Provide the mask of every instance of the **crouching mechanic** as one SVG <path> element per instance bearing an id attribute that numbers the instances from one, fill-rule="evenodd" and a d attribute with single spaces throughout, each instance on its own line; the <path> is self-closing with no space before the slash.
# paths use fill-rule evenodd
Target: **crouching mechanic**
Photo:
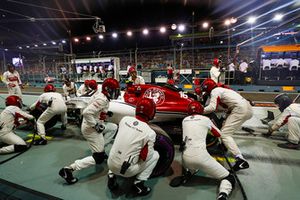
<path id="1" fill-rule="evenodd" d="M 299 149 L 300 131 L 300 104 L 294 103 L 293 102 L 290 97 L 286 94 L 280 94 L 275 97 L 274 102 L 278 107 L 281 112 L 281 114 L 275 123 L 269 128 L 269 132 L 267 134 L 263 134 L 266 136 L 270 136 L 273 132 L 277 130 L 282 126 L 286 124 L 287 124 L 288 128 L 288 133 L 287 138 L 288 142 L 286 143 L 277 144 L 277 146 L 281 148 L 292 149 Z"/>
<path id="2" fill-rule="evenodd" d="M 5 103 L 6 103 L 6 107 L 2 112 L 0 115 L 0 141 L 8 145 L 1 148 L 0 149 L 0 154 L 4 154 L 8 153 L 25 151 L 28 147 L 25 141 L 13 132 L 14 128 L 21 124 L 19 124 L 19 119 L 23 119 L 29 121 L 34 121 L 34 117 L 31 115 L 21 110 L 22 105 L 22 101 L 20 97 L 13 95 L 7 97 Z"/>
<path id="3" fill-rule="evenodd" d="M 37 122 L 37 131 L 38 135 L 42 138 L 34 141 L 34 145 L 45 145 L 47 144 L 45 128 L 45 123 L 49 121 L 53 117 L 56 115 L 60 115 L 62 123 L 61 127 L 62 131 L 66 129 L 67 121 L 67 107 L 63 98 L 62 95 L 56 92 L 55 93 L 56 89 L 52 84 L 47 84 L 44 88 L 44 93 L 38 99 L 35 103 L 31 105 L 30 110 L 37 108 L 41 109 L 45 109 L 38 119 Z"/>
<path id="4" fill-rule="evenodd" d="M 235 179 L 233 175 L 219 163 L 215 159 L 211 157 L 206 148 L 206 138 L 209 130 L 216 137 L 220 137 L 220 131 L 212 122 L 208 117 L 202 116 L 203 112 L 203 108 L 200 102 L 194 101 L 189 104 L 187 111 L 189 115 L 184 119 L 182 123 L 183 131 L 183 137 L 184 141 L 181 147 L 183 159 L 183 165 L 187 171 L 190 175 L 198 171 L 199 169 L 206 173 L 214 178 L 221 180 L 219 191 L 218 200 L 223 200 L 227 199 L 235 184 Z"/>
<path id="5" fill-rule="evenodd" d="M 63 168 L 59 171 L 59 175 L 66 180 L 67 184 L 73 184 L 79 180 L 73 176 L 72 172 L 87 168 L 96 164 L 101 164 L 107 157 L 105 150 L 105 144 L 109 144 L 116 133 L 118 127 L 116 124 L 105 122 L 98 120 L 102 112 L 107 113 L 109 105 L 110 99 L 117 99 L 120 93 L 120 89 L 119 82 L 115 79 L 109 78 L 105 79 L 102 85 L 102 92 L 97 93 L 92 96 L 88 106 L 84 109 L 83 114 L 83 119 L 81 129 L 82 133 L 84 137 L 88 142 L 90 148 L 92 152 L 92 155 L 76 161 L 70 165 Z"/>
<path id="6" fill-rule="evenodd" d="M 151 189 L 143 184 L 148 179 L 157 163 L 159 158 L 158 152 L 154 150 L 154 145 L 156 138 L 156 133 L 151 129 L 147 123 L 154 118 L 156 110 L 154 101 L 147 98 L 143 98 L 136 105 L 136 117 L 127 116 L 122 119 L 119 124 L 119 129 L 114 142 L 107 162 L 109 170 L 108 177 L 108 188 L 112 190 L 116 189 L 118 186 L 115 175 L 119 175 L 125 177 L 131 177 L 136 176 L 133 187 L 134 193 L 139 196 L 144 196 L 150 193 Z"/>
<path id="7" fill-rule="evenodd" d="M 201 85 L 201 90 L 207 93 L 210 97 L 210 101 L 208 105 L 204 109 L 203 114 L 208 114 L 213 112 L 217 110 L 219 106 L 227 109 L 227 113 L 228 115 L 226 119 L 224 124 L 221 129 L 221 138 L 223 143 L 226 147 L 236 158 L 236 162 L 233 168 L 236 171 L 243 169 L 249 168 L 249 165 L 242 155 L 242 154 L 235 141 L 233 140 L 232 135 L 245 121 L 251 118 L 253 114 L 252 107 L 249 102 L 236 92 L 232 90 L 225 87 L 219 87 L 213 80 L 208 78 L 209 79 L 205 79 Z"/>

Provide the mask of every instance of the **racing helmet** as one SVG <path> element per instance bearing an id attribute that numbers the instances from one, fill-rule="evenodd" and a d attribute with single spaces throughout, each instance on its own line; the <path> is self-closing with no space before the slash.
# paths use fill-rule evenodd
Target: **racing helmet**
<path id="1" fill-rule="evenodd" d="M 89 85 L 90 80 L 85 80 L 84 83 L 84 85 L 88 87 Z"/>
<path id="2" fill-rule="evenodd" d="M 201 90 L 205 92 L 210 93 L 216 86 L 217 88 L 217 83 L 213 80 L 210 78 L 208 78 L 204 80 L 201 85 Z"/>
<path id="3" fill-rule="evenodd" d="M 279 110 L 282 112 L 291 104 L 293 103 L 291 98 L 285 93 L 284 93 L 277 95 L 274 99 L 274 103 L 278 105 L 279 106 Z"/>
<path id="4" fill-rule="evenodd" d="M 91 81 L 90 79 L 88 84 L 89 88 L 91 88 L 93 90 L 97 90 L 98 89 L 98 85 L 96 81 L 93 79 Z"/>
<path id="5" fill-rule="evenodd" d="M 188 106 L 187 111 L 189 115 L 196 114 L 202 114 L 204 109 L 203 108 L 202 104 L 201 103 L 197 101 L 195 101 L 191 102 Z"/>
<path id="6" fill-rule="evenodd" d="M 218 58 L 214 58 L 213 63 L 214 66 L 218 67 L 220 63 L 220 60 Z"/>
<path id="7" fill-rule="evenodd" d="M 156 105 L 152 99 L 147 98 L 143 98 L 137 103 L 136 108 L 136 116 L 138 116 L 143 119 L 147 122 L 153 119 L 155 115 L 156 111 Z"/>
<path id="8" fill-rule="evenodd" d="M 197 95 L 202 95 L 202 92 L 201 87 L 196 87 L 194 90 Z"/>
<path id="9" fill-rule="evenodd" d="M 130 67 L 128 71 L 130 74 L 134 72 L 136 72 L 136 71 L 135 67 L 131 66 L 133 67 Z"/>
<path id="10" fill-rule="evenodd" d="M 44 88 L 44 92 L 55 92 L 56 90 L 57 89 L 53 86 L 55 85 L 49 84 L 47 84 Z"/>
<path id="11" fill-rule="evenodd" d="M 22 108 L 22 100 L 19 96 L 13 95 L 9 96 L 8 96 L 5 101 L 7 107 L 8 106 L 16 106 L 20 108 Z"/>
<path id="12" fill-rule="evenodd" d="M 112 78 L 107 78 L 107 80 L 106 78 L 102 84 L 102 93 L 110 99 L 117 99 L 120 94 L 120 87 L 119 83 L 116 79 Z"/>

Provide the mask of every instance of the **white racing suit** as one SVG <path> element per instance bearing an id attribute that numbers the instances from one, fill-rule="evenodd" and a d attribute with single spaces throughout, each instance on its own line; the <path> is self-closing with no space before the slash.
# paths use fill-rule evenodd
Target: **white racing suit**
<path id="1" fill-rule="evenodd" d="M 157 163 L 159 156 L 158 152 L 153 149 L 156 138 L 156 134 L 148 125 L 148 124 L 139 120 L 134 117 L 126 116 L 120 121 L 119 126 L 119 130 L 117 134 L 113 145 L 107 162 L 109 170 L 115 174 L 125 177 L 131 177 L 137 175 L 136 179 L 143 181 L 148 179 Z M 128 168 L 124 167 L 124 162 L 129 164 Z"/>
<path id="2" fill-rule="evenodd" d="M 220 137 L 220 131 L 212 122 L 209 118 L 204 116 L 198 115 L 192 115 L 185 118 L 182 123 L 183 131 L 183 139 L 185 142 L 185 149 L 183 152 L 183 166 L 187 169 L 193 173 L 199 170 L 199 169 L 206 173 L 214 178 L 221 180 L 221 183 L 219 189 L 219 193 L 226 193 L 228 196 L 232 189 L 234 184 L 234 180 L 232 176 L 229 176 L 229 171 L 225 168 L 213 158 L 210 155 L 207 151 L 206 146 L 206 138 L 209 130 L 215 137 Z M 230 182 L 233 181 L 233 183 Z"/>
<path id="3" fill-rule="evenodd" d="M 73 82 L 71 82 L 70 86 L 68 86 L 65 84 L 63 85 L 63 89 L 64 95 L 65 97 L 69 97 L 72 98 L 76 96 L 77 88 L 76 84 Z"/>
<path id="4" fill-rule="evenodd" d="M 14 128 L 19 125 L 19 119 L 31 120 L 35 118 L 31 115 L 21 110 L 19 107 L 15 106 L 7 106 L 2 112 L 0 115 L 0 141 L 9 145 L 4 147 L 0 148 L 0 154 L 2 154 L 16 152 L 24 150 L 27 148 L 26 142 L 21 138 L 13 132 Z"/>
<path id="5" fill-rule="evenodd" d="M 22 98 L 22 93 L 19 85 L 21 85 L 22 84 L 19 73 L 18 73 L 15 69 L 13 73 L 12 73 L 9 71 L 4 72 L 2 81 L 7 85 L 9 95 L 16 95 Z"/>
<path id="6" fill-rule="evenodd" d="M 225 73 L 221 72 L 219 67 L 213 66 L 212 67 L 210 70 L 210 75 L 211 79 L 215 81 L 215 83 L 225 83 Z"/>
<path id="7" fill-rule="evenodd" d="M 92 155 L 76 161 L 66 168 L 70 168 L 73 170 L 80 170 L 89 167 L 93 165 L 102 163 L 106 157 L 105 152 L 105 147 L 109 148 L 117 131 L 118 127 L 116 124 L 107 122 L 99 121 L 99 117 L 102 112 L 106 113 L 108 109 L 109 105 L 109 101 L 105 95 L 101 92 L 95 94 L 92 96 L 88 106 L 84 109 L 83 114 L 83 120 L 81 128 L 82 133 L 84 137 L 88 142 L 90 148 L 93 154 Z M 101 123 L 104 125 L 105 129 L 100 133 L 96 131 L 95 127 L 97 123 Z"/>
<path id="8" fill-rule="evenodd" d="M 145 84 L 145 81 L 143 77 L 141 76 L 137 76 L 135 80 L 133 81 L 131 76 L 130 78 L 129 76 L 128 81 L 132 81 L 134 85 Z"/>
<path id="9" fill-rule="evenodd" d="M 90 91 L 88 87 L 85 86 L 85 84 L 82 84 L 77 90 L 77 95 L 78 97 L 84 95 Z"/>
<path id="10" fill-rule="evenodd" d="M 282 126 L 286 124 L 287 124 L 289 133 L 288 132 L 287 140 L 292 143 L 294 144 L 298 144 L 300 139 L 300 104 L 293 103 L 285 109 L 284 110 L 280 115 L 276 122 L 271 126 L 272 131 L 276 131 L 277 130 Z"/>
<path id="11" fill-rule="evenodd" d="M 224 125 L 222 126 L 221 133 L 222 133 L 221 138 L 224 144 L 228 149 L 233 154 L 237 157 L 242 157 L 241 153 L 237 145 L 233 139 L 232 134 L 247 120 L 251 118 L 253 114 L 252 107 L 249 102 L 236 92 L 230 89 L 220 87 L 216 87 L 211 91 L 209 104 L 204 109 L 204 114 L 208 114 L 213 112 L 217 110 L 219 105 L 228 110 L 228 116 L 225 121 Z"/>
<path id="12" fill-rule="evenodd" d="M 50 120 L 50 119 L 56 115 L 61 115 L 61 119 L 63 127 L 64 126 L 66 126 L 67 122 L 67 107 L 64 100 L 63 99 L 62 95 L 56 92 L 46 92 L 41 95 L 35 103 L 31 105 L 30 109 L 32 110 L 36 107 L 46 106 L 47 108 L 41 115 L 38 119 L 37 122 L 37 132 L 44 140 L 46 135 L 45 130 L 45 123 Z"/>

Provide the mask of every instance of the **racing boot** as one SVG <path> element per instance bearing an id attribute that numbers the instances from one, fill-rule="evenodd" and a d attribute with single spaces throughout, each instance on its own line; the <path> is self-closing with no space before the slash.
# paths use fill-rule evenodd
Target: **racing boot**
<path id="1" fill-rule="evenodd" d="M 300 148 L 299 149 L 299 144 L 295 144 L 290 142 L 285 143 L 277 144 L 278 147 L 288 149 L 299 150 Z"/>
<path id="2" fill-rule="evenodd" d="M 63 178 L 64 178 L 67 183 L 69 184 L 73 184 L 77 182 L 79 180 L 73 176 L 72 172 L 73 170 L 69 168 L 63 167 L 65 168 L 63 168 L 59 171 L 59 175 Z"/>
<path id="3" fill-rule="evenodd" d="M 135 182 L 133 186 L 133 190 L 134 192 L 137 196 L 144 196 L 148 195 L 151 191 L 151 188 L 148 187 L 144 185 L 144 181 L 138 181 L 140 182 Z"/>
<path id="4" fill-rule="evenodd" d="M 116 190 L 118 187 L 118 185 L 117 180 L 115 175 L 111 173 L 109 173 L 108 176 L 108 180 L 107 184 L 108 188 L 112 191 L 112 190 Z"/>
<path id="5" fill-rule="evenodd" d="M 32 144 L 37 145 L 46 145 L 47 144 L 47 140 L 41 137 L 40 139 L 34 140 L 34 143 Z"/>
<path id="6" fill-rule="evenodd" d="M 225 193 L 223 192 L 218 195 L 217 200 L 228 200 L 228 195 Z"/>
<path id="7" fill-rule="evenodd" d="M 61 130 L 66 130 L 66 125 L 64 124 L 61 125 Z"/>
<path id="8" fill-rule="evenodd" d="M 245 159 L 238 157 L 236 158 L 236 162 L 234 166 L 233 165 L 233 170 L 236 171 L 238 171 L 242 169 L 246 169 L 249 168 L 249 164 Z"/>

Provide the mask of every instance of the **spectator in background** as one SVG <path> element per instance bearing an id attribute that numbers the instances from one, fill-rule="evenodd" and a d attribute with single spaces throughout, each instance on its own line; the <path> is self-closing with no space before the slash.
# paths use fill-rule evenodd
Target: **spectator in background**
<path id="1" fill-rule="evenodd" d="M 173 79 L 173 75 L 174 75 L 173 71 L 173 67 L 169 64 L 167 66 L 167 76 L 168 80 Z"/>
<path id="2" fill-rule="evenodd" d="M 229 84 L 232 84 L 234 80 L 235 76 L 234 76 L 236 69 L 236 67 L 234 63 L 230 61 L 228 62 L 231 64 L 228 65 L 229 77 Z"/>
<path id="3" fill-rule="evenodd" d="M 62 80 L 65 78 L 66 78 L 67 72 L 67 68 L 65 66 L 61 66 L 60 71 L 61 69 L 61 74 L 62 78 L 61 76 Z"/>
<path id="4" fill-rule="evenodd" d="M 106 75 L 106 72 L 103 66 L 104 65 L 100 65 L 99 68 L 99 73 L 100 73 L 98 77 L 100 76 L 101 79 L 105 79 Z"/>
<path id="5" fill-rule="evenodd" d="M 107 78 L 113 78 L 114 76 L 114 67 L 111 63 L 108 67 L 107 72 Z"/>
<path id="6" fill-rule="evenodd" d="M 248 64 L 246 59 L 243 59 L 239 66 L 240 75 L 239 76 L 240 80 L 239 81 L 240 84 L 244 84 L 245 75 L 246 75 L 248 68 Z"/>
<path id="7" fill-rule="evenodd" d="M 14 65 L 9 63 L 7 66 L 8 71 L 4 72 L 2 80 L 7 86 L 9 95 L 16 95 L 22 98 L 22 95 L 21 88 L 23 88 L 22 81 L 21 81 L 19 73 L 15 70 L 15 66 Z"/>

